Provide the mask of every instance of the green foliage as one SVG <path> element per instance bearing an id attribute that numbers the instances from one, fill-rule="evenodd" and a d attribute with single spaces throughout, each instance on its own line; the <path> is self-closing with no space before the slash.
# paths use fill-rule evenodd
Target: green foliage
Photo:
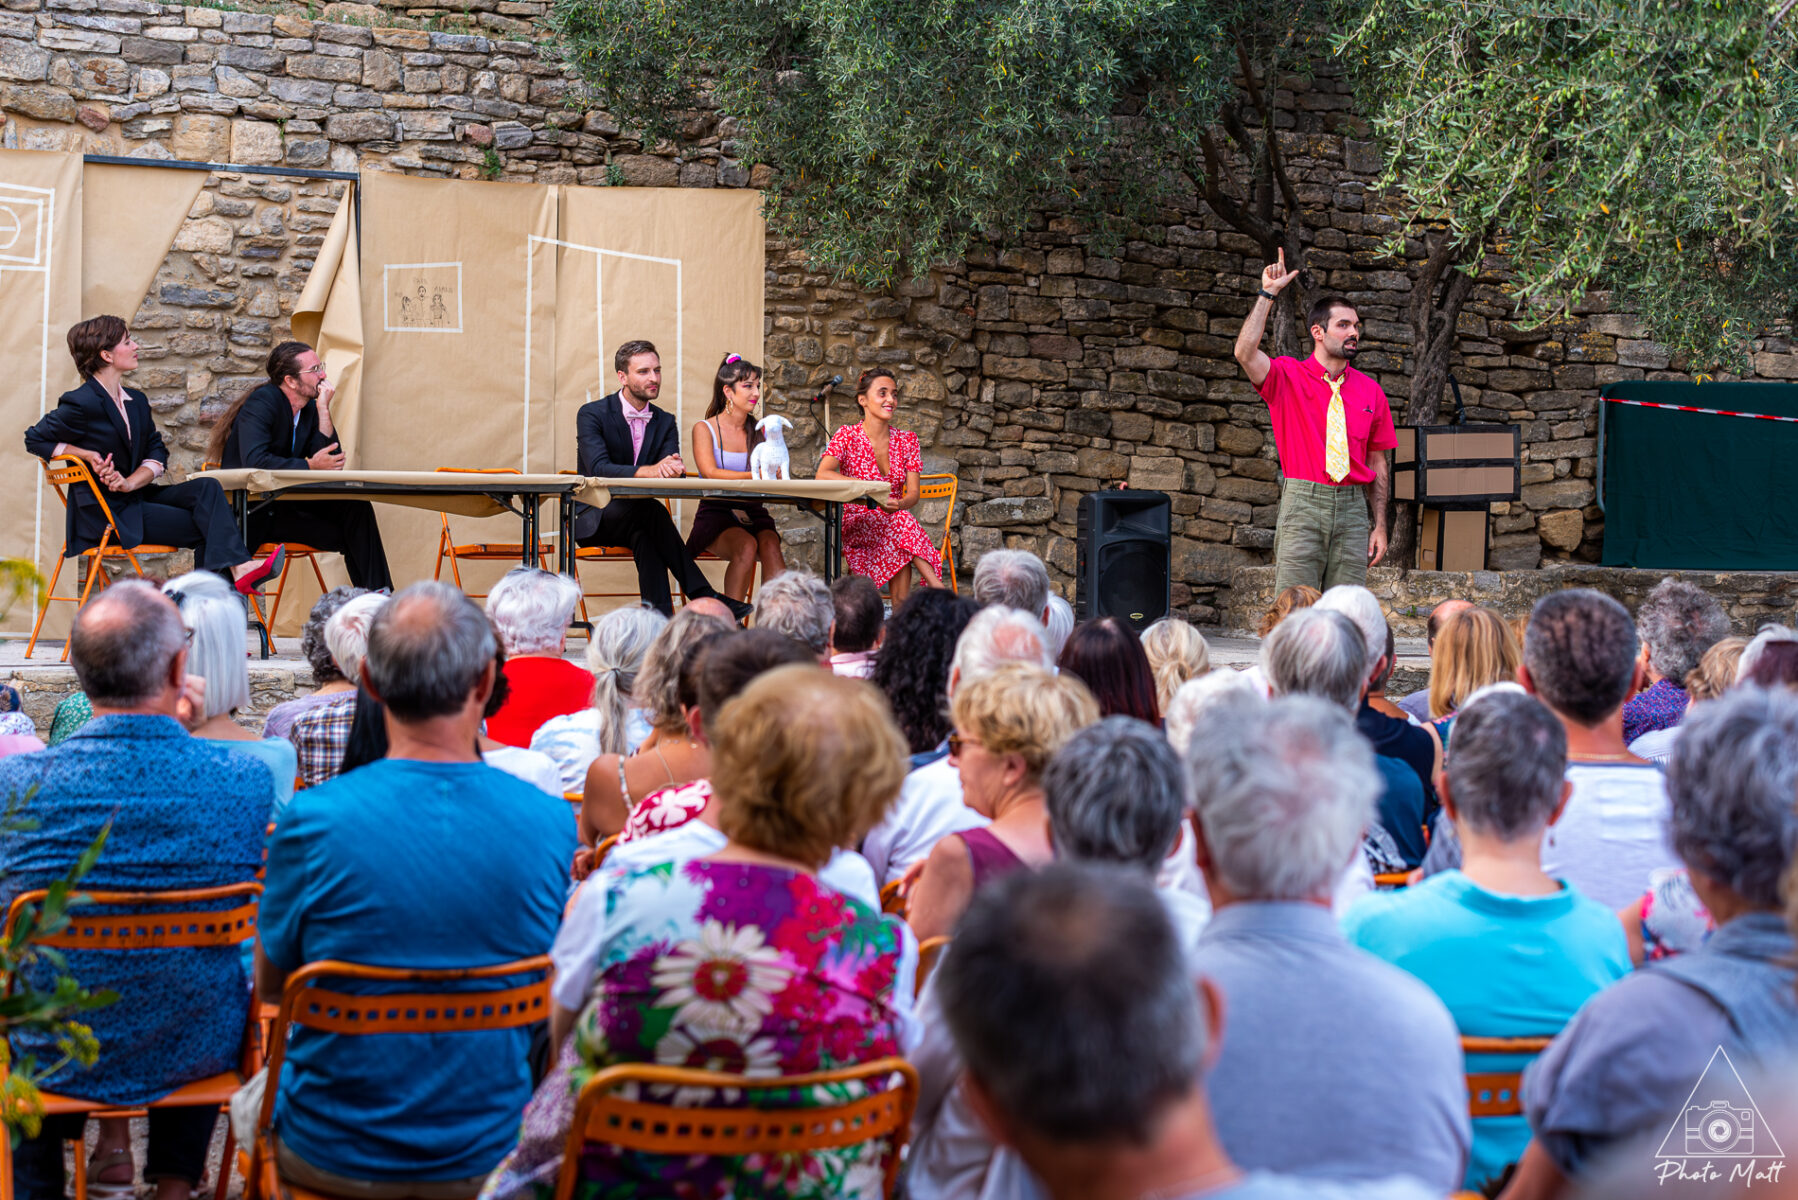
<path id="1" fill-rule="evenodd" d="M 37 1081 L 71 1063 L 89 1067 L 97 1060 L 99 1045 L 90 1028 L 75 1019 L 76 1015 L 116 1002 L 117 994 L 108 990 L 89 992 L 68 975 L 66 961 L 59 951 L 39 944 L 41 939 L 61 932 L 69 925 L 68 908 L 81 900 L 74 888 L 98 860 L 110 831 L 110 821 L 64 877 L 51 884 L 42 903 L 26 909 L 8 936 L 0 940 L 0 975 L 10 984 L 0 996 L 0 1060 L 5 1066 L 5 1080 L 0 1086 L 0 1124 L 29 1138 L 40 1131 L 43 1112 Z M 57 1046 L 57 1061 L 42 1065 L 32 1056 L 13 1062 L 8 1037 L 19 1030 L 49 1035 Z M 35 827 L 21 812 L 36 792 L 35 786 L 23 798 L 11 796 L 0 818 L 0 837 L 11 836 Z M 48 992 L 34 987 L 24 971 L 40 963 L 55 972 Z"/>
<path id="2" fill-rule="evenodd" d="M 1388 175 L 1423 217 L 1446 223 L 1457 235 L 1490 236 L 1516 268 L 1516 295 L 1536 316 L 1549 317 L 1594 287 L 1612 288 L 1693 370 L 1741 369 L 1753 333 L 1791 310 L 1798 269 L 1791 252 L 1798 232 L 1798 76 L 1788 2 L 1772 7 L 1762 0 L 1668 3 L 1654 0 L 1356 0 L 1340 10 L 1340 50 L 1356 81 L 1359 102 L 1389 153 Z"/>
<path id="3" fill-rule="evenodd" d="M 1138 217 L 1180 185 L 1175 173 L 1196 148 L 1198 130 L 1213 121 L 1238 63 L 1239 40 L 1288 34 L 1303 3 L 1233 0 L 557 0 L 552 15 L 563 51 L 599 100 L 627 127 L 641 128 L 646 143 L 683 137 L 695 116 L 713 109 L 734 120 L 738 155 L 777 168 L 768 211 L 776 229 L 800 237 L 813 258 L 842 277 L 877 286 L 958 255 L 983 232 L 1011 242 L 1042 212 L 1072 212 L 1104 222 Z"/>
<path id="4" fill-rule="evenodd" d="M 480 172 L 483 177 L 489 180 L 497 180 L 504 173 L 504 163 L 502 158 L 492 146 L 483 148 Z"/>
<path id="5" fill-rule="evenodd" d="M 0 557 L 0 619 L 4 617 L 18 600 L 34 588 L 39 589 L 41 593 L 47 593 L 45 581 L 32 562 L 21 559 Z"/>

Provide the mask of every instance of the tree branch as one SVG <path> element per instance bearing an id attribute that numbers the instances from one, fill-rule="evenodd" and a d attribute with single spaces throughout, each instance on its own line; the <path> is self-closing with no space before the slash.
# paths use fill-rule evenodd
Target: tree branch
<path id="1" fill-rule="evenodd" d="M 1209 131 L 1199 133 L 1199 141 L 1204 164 L 1203 194 L 1206 201 L 1219 218 L 1264 247 L 1272 245 L 1275 239 L 1274 228 L 1244 208 L 1242 204 L 1223 189 L 1220 176 L 1222 160 L 1222 151 Z"/>
<path id="2" fill-rule="evenodd" d="M 1296 214 L 1300 209 L 1295 190 L 1291 183 L 1278 147 L 1275 115 L 1272 103 L 1263 100 L 1260 83 L 1255 74 L 1254 67 L 1243 40 L 1239 36 L 1235 43 L 1239 67 L 1243 74 L 1246 92 L 1262 117 L 1267 163 L 1271 177 L 1277 184 L 1289 212 Z"/>

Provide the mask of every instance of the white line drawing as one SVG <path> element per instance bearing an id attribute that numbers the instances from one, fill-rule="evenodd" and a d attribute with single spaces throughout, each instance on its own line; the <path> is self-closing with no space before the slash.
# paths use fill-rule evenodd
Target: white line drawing
<path id="1" fill-rule="evenodd" d="M 1656 1159 L 1765 1157 L 1784 1159 L 1783 1150 L 1726 1052 L 1719 1044 L 1685 1100 L 1656 1153 Z M 1701 1095 L 1719 1058 L 1728 1072 Z M 1732 1098 L 1738 1092 L 1746 1105 L 1737 1105 Z M 1765 1138 L 1769 1145 L 1757 1144 L 1757 1135 Z M 1720 1097 L 1715 1094 L 1720 1090 L 1730 1094 Z"/>
<path id="2" fill-rule="evenodd" d="M 48 365 L 50 345 L 50 284 L 53 259 L 52 235 L 56 198 L 55 189 L 0 182 L 0 279 L 8 272 L 42 275 L 42 310 L 40 320 L 40 355 L 38 381 L 40 420 L 47 411 Z M 42 522 L 46 484 L 40 472 L 35 486 L 32 555 L 33 563 L 42 561 Z M 33 587 L 34 606 L 39 602 L 38 589 Z"/>
<path id="3" fill-rule="evenodd" d="M 525 331 L 524 410 L 520 470 L 528 470 L 532 343 L 532 316 L 534 280 L 534 250 L 540 245 L 591 253 L 601 257 L 611 257 L 673 266 L 675 274 L 675 302 L 676 336 L 674 354 L 674 413 L 678 428 L 684 428 L 684 408 L 682 388 L 684 317 L 682 305 L 683 265 L 682 260 L 620 251 L 529 234 L 526 243 L 527 275 Z M 604 380 L 604 364 L 608 361 L 603 330 L 603 272 L 595 265 L 595 354 Z M 678 523 L 680 506 L 677 500 L 674 514 Z"/>
<path id="4" fill-rule="evenodd" d="M 385 332 L 422 333 L 463 333 L 462 262 L 384 264 L 383 270 L 383 327 Z"/>

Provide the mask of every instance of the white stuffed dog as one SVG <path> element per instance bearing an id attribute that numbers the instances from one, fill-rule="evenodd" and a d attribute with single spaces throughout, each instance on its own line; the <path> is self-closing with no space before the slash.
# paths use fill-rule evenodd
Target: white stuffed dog
<path id="1" fill-rule="evenodd" d="M 749 465 L 751 478 L 790 480 L 790 456 L 785 444 L 783 430 L 791 427 L 791 422 L 782 415 L 768 415 L 756 423 L 764 438 L 751 452 Z"/>

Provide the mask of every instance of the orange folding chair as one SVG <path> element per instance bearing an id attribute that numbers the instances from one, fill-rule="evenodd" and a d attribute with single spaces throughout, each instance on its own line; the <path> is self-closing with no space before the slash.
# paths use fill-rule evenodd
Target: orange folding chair
<path id="1" fill-rule="evenodd" d="M 919 1088 L 916 1070 L 901 1058 L 885 1058 L 845 1069 L 790 1076 L 749 1076 L 641 1063 L 622 1064 L 599 1071 L 580 1091 L 557 1182 L 555 1200 L 572 1200 L 583 1148 L 590 1142 L 642 1152 L 682 1157 L 804 1153 L 886 1140 L 883 1196 L 892 1196 Z M 618 1092 L 628 1084 L 644 1095 L 650 1087 L 786 1091 L 845 1087 L 857 1083 L 889 1085 L 855 1099 L 813 1107 L 779 1109 L 747 1107 L 701 1108 L 623 1097 Z"/>
<path id="2" fill-rule="evenodd" d="M 1470 1116 L 1476 1118 L 1520 1115 L 1523 1111 L 1520 1092 L 1523 1066 L 1514 1071 L 1467 1073 L 1466 1078 L 1468 1091 Z M 1510 1037 L 1464 1037 L 1460 1039 L 1464 1055 L 1487 1054 L 1534 1056 L 1546 1049 L 1554 1038 L 1546 1036 Z"/>
<path id="3" fill-rule="evenodd" d="M 920 475 L 920 501 L 947 500 L 944 529 L 940 549 L 942 560 L 942 579 L 950 585 L 952 591 L 958 593 L 954 558 L 951 536 L 957 491 L 957 477 L 952 473 Z"/>
<path id="4" fill-rule="evenodd" d="M 882 913 L 898 916 L 902 919 L 906 918 L 908 911 L 908 898 L 901 894 L 902 879 L 896 878 L 880 888 L 880 895 Z"/>
<path id="5" fill-rule="evenodd" d="M 329 590 L 317 560 L 325 551 L 302 543 L 286 542 L 287 557 L 277 581 L 274 600 L 266 614 L 262 610 L 260 596 L 253 592 L 248 595 L 248 600 L 258 619 L 271 637 L 274 623 L 280 609 L 289 573 L 300 560 L 304 560 L 311 568 L 322 594 Z M 254 549 L 253 557 L 260 559 L 274 552 L 278 543 L 263 543 Z M 202 463 L 202 470 L 217 470 L 220 464 L 208 461 Z"/>
<path id="6" fill-rule="evenodd" d="M 287 976 L 270 1040 L 266 1086 L 254 1144 L 245 1161 L 245 1200 L 335 1200 L 322 1193 L 311 1191 L 280 1177 L 274 1153 L 272 1126 L 288 1034 L 294 1025 L 339 1035 L 398 1034 L 444 1034 L 520 1028 L 548 1020 L 550 1009 L 550 957 L 542 955 L 491 966 L 441 969 L 399 969 L 328 960 L 306 965 Z M 365 994 L 344 993 L 320 985 L 326 979 L 444 984 L 454 981 L 497 980 L 494 986 L 476 990 Z M 540 974 L 536 982 L 515 986 L 503 984 L 505 976 Z"/>
<path id="7" fill-rule="evenodd" d="M 45 476 L 66 510 L 71 502 L 64 489 L 85 486 L 97 501 L 106 521 L 106 528 L 98 544 L 75 555 L 78 560 L 78 580 L 83 579 L 79 596 L 57 596 L 55 590 L 61 567 L 69 555 L 66 540 L 63 555 L 58 557 L 27 648 L 26 659 L 32 656 L 50 604 L 54 602 L 74 602 L 78 611 L 88 600 L 96 585 L 103 589 L 110 583 L 105 567 L 106 560 L 127 559 L 139 578 L 146 577 L 137 555 L 176 553 L 176 546 L 142 543 L 133 547 L 124 546 L 110 505 L 86 461 L 67 454 L 53 457 L 44 464 Z M 70 649 L 66 640 L 60 658 L 67 660 Z"/>
<path id="8" fill-rule="evenodd" d="M 220 887 L 169 891 L 85 891 L 79 894 L 94 905 L 125 906 L 137 911 L 126 914 L 86 915 L 79 909 L 71 912 L 65 930 L 33 938 L 37 945 L 63 950 L 129 952 L 133 950 L 231 947 L 255 938 L 262 884 L 248 882 Z M 101 1119 L 143 1116 L 149 1108 L 227 1106 L 232 1096 L 260 1065 L 262 1044 L 257 1020 L 247 1019 L 240 1069 L 191 1082 L 143 1106 L 121 1107 L 48 1092 L 40 1093 L 46 1115 L 85 1114 Z M 9 938 L 29 907 L 42 901 L 48 892 L 37 888 L 14 898 L 5 917 L 4 936 Z M 10 1139 L 0 1135 L 0 1200 L 13 1200 L 13 1184 Z M 216 1182 L 215 1200 L 224 1200 L 231 1173 L 233 1139 L 227 1122 L 225 1147 Z M 86 1200 L 89 1191 L 80 1139 L 75 1139 L 75 1200 Z M 237 906 L 223 909 L 195 909 L 188 906 L 239 899 Z M 0 1060 L 0 1080 L 4 1080 L 6 1065 Z"/>
<path id="9" fill-rule="evenodd" d="M 439 579 L 445 561 L 449 561 L 455 586 L 473 599 L 483 599 L 485 594 L 466 593 L 459 567 L 460 561 L 509 561 L 515 563 L 523 561 L 523 543 L 483 542 L 457 544 L 452 535 L 447 513 L 440 513 L 441 523 L 440 541 L 433 580 Z M 519 470 L 511 468 L 475 468 L 441 467 L 436 469 L 438 473 L 490 474 L 521 474 Z M 538 564 L 544 569 L 549 569 L 549 559 L 554 552 L 549 542 L 539 539 L 537 550 Z"/>

